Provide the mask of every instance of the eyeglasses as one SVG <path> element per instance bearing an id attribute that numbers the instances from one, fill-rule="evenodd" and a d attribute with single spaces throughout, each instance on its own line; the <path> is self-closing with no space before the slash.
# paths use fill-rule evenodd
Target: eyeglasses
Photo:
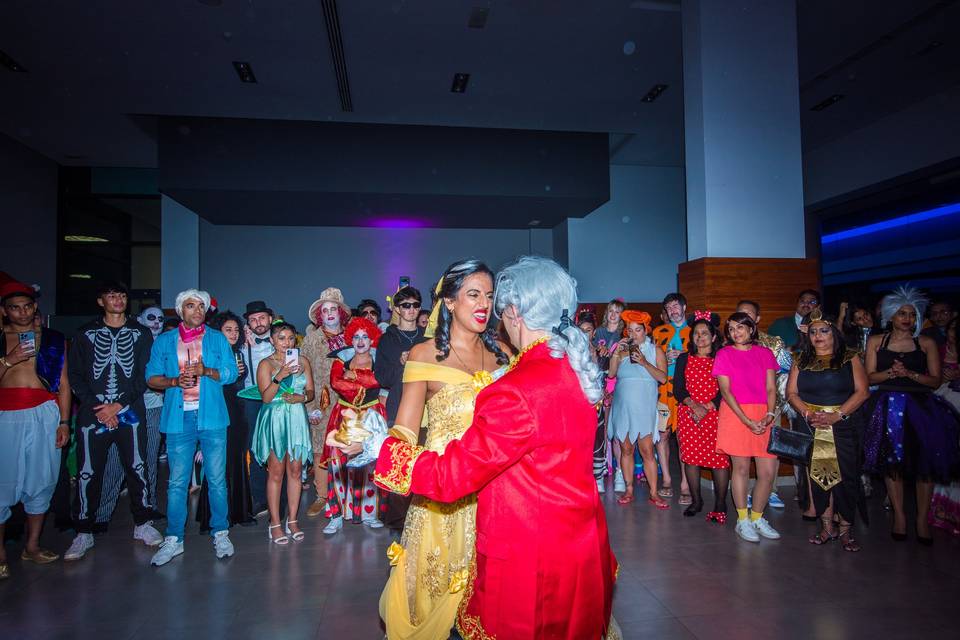
<path id="1" fill-rule="evenodd" d="M 799 304 L 801 305 L 810 306 L 815 305 L 819 302 L 818 301 L 815 297 L 811 299 L 803 299 L 799 300 Z"/>
<path id="2" fill-rule="evenodd" d="M 421 303 L 417 302 L 404 302 L 397 305 L 397 306 L 403 309 L 421 309 Z"/>

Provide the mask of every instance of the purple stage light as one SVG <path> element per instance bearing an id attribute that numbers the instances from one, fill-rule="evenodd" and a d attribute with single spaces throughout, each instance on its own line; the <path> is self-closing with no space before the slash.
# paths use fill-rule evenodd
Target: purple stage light
<path id="1" fill-rule="evenodd" d="M 385 228 L 406 229 L 425 228 L 428 226 L 425 221 L 411 218 L 379 218 L 368 221 L 368 226 L 376 228 Z"/>

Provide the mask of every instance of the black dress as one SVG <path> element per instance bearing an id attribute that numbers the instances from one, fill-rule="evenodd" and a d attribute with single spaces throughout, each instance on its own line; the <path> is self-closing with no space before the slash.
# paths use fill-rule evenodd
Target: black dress
<path id="1" fill-rule="evenodd" d="M 806 473 L 803 484 L 809 483 L 817 514 L 822 515 L 827 508 L 832 493 L 834 509 L 844 521 L 853 524 L 858 508 L 863 519 L 867 521 L 866 505 L 860 479 L 861 473 L 861 435 L 863 427 L 863 412 L 858 409 L 845 420 L 837 421 L 832 427 L 841 482 L 826 491 Z M 831 367 L 829 360 L 818 358 L 804 368 L 799 368 L 797 382 L 799 398 L 807 404 L 825 407 L 840 407 L 855 391 L 852 360 L 860 356 L 853 350 L 846 350 L 839 367 Z M 800 416 L 799 419 L 811 434 L 816 430 Z"/>
<path id="2" fill-rule="evenodd" d="M 251 524 L 255 523 L 252 511 L 252 500 L 250 490 L 250 480 L 247 456 L 248 434 L 250 428 L 246 418 L 244 401 L 236 395 L 243 387 L 242 381 L 238 381 L 222 387 L 230 421 L 227 431 L 226 475 L 228 513 L 228 521 L 231 526 L 235 524 Z M 208 532 L 210 528 L 210 513 L 208 483 L 205 476 L 201 486 L 196 516 L 201 532 Z"/>

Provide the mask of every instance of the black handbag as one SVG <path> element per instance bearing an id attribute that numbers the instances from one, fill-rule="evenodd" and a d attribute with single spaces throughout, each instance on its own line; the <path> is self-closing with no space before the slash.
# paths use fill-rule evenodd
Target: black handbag
<path id="1" fill-rule="evenodd" d="M 788 458 L 798 464 L 809 466 L 812 455 L 814 439 L 812 435 L 775 426 L 771 430 L 767 449 L 768 453 L 784 458 Z"/>

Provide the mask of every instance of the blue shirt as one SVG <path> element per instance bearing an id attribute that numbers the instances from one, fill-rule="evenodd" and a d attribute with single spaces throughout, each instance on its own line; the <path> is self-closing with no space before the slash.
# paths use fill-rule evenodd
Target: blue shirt
<path id="1" fill-rule="evenodd" d="M 198 430 L 224 429 L 230 424 L 222 387 L 235 381 L 238 375 L 235 357 L 225 335 L 207 326 L 202 339 L 202 358 L 204 366 L 219 371 L 219 381 L 209 377 L 200 377 L 198 420 Z M 179 332 L 175 329 L 163 333 L 154 340 L 145 375 L 147 379 L 154 376 L 177 377 L 180 373 L 177 351 Z M 183 429 L 183 396 L 181 387 L 172 387 L 165 390 L 160 425 L 161 433 L 181 433 Z"/>

